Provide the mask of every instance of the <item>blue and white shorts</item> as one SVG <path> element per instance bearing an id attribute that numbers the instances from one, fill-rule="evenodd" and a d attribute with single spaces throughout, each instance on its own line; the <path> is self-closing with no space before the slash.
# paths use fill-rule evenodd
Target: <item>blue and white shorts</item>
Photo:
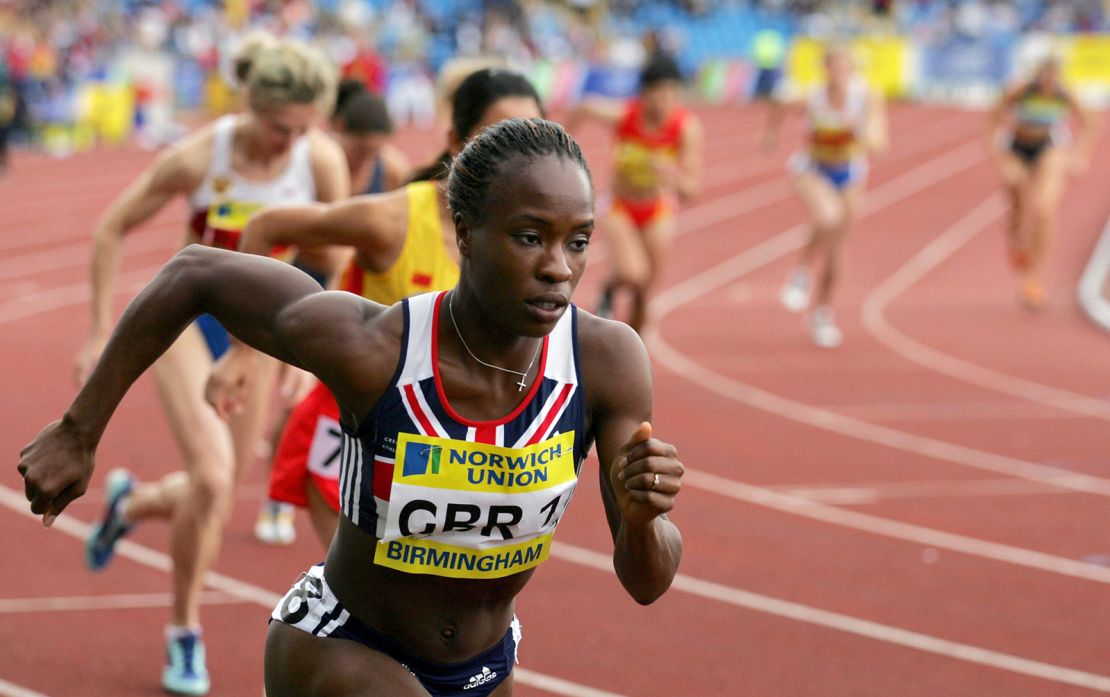
<path id="1" fill-rule="evenodd" d="M 841 164 L 833 165 L 815 162 L 808 154 L 799 152 L 790 158 L 789 170 L 796 174 L 811 172 L 825 179 L 838 191 L 842 191 L 849 186 L 861 181 L 867 176 L 868 168 L 866 160 L 860 159 L 852 160 Z"/>
<path id="2" fill-rule="evenodd" d="M 521 638 L 521 625 L 515 617 L 503 639 L 490 649 L 468 660 L 453 664 L 437 664 L 414 656 L 391 639 L 366 626 L 343 608 L 325 581 L 323 563 L 314 566 L 299 579 L 273 610 L 270 620 L 282 622 L 317 637 L 336 638 L 352 640 L 391 657 L 412 673 L 433 697 L 487 697 L 508 677 L 517 661 L 517 648 Z"/>

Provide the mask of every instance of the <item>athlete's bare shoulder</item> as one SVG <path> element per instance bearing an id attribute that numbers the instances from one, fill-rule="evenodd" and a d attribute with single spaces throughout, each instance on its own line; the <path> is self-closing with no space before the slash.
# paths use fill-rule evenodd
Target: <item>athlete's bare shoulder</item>
<path id="1" fill-rule="evenodd" d="M 591 403 L 602 407 L 620 399 L 621 395 L 640 396 L 651 391 L 651 367 L 647 350 L 638 334 L 625 323 L 602 318 L 580 309 L 577 314 L 580 368 Z"/>
<path id="2" fill-rule="evenodd" d="M 154 164 L 152 173 L 156 181 L 180 191 L 190 192 L 200 186 L 210 167 L 215 133 L 215 124 L 211 123 L 199 128 L 160 153 Z"/>

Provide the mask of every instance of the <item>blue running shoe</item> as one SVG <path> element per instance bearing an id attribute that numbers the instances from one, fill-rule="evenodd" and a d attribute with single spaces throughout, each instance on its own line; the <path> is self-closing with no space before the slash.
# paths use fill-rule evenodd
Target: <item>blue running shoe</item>
<path id="1" fill-rule="evenodd" d="M 167 632 L 166 643 L 167 664 L 164 669 L 162 682 L 164 690 L 174 694 L 195 696 L 207 694 L 210 688 L 210 681 L 206 666 L 205 646 L 199 631 L 195 632 L 191 631 L 178 633 L 171 631 Z"/>
<path id="2" fill-rule="evenodd" d="M 133 525 L 123 522 L 121 514 L 122 502 L 132 491 L 135 485 L 134 477 L 127 470 L 117 469 L 110 473 L 107 480 L 106 497 L 106 511 L 103 520 L 94 527 L 85 542 L 85 561 L 91 571 L 102 571 L 113 557 L 115 544 L 132 529 Z"/>

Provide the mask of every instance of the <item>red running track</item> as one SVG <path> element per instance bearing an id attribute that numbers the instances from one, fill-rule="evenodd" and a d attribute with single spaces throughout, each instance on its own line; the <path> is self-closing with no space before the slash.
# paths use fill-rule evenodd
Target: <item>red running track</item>
<path id="1" fill-rule="evenodd" d="M 702 111 L 709 138 L 706 192 L 680 215 L 680 233 L 666 269 L 650 344 L 656 365 L 656 432 L 676 444 L 690 471 L 675 516 L 687 548 L 677 585 L 656 605 L 641 609 L 623 593 L 610 569 L 608 537 L 589 461 L 574 512 L 562 523 L 557 550 L 519 601 L 525 630 L 517 694 L 684 696 L 1076 695 L 1110 691 L 1110 540 L 1110 465 L 1110 339 L 1086 323 L 1074 301 L 1074 283 L 1109 213 L 1110 140 L 1101 137 L 1090 173 L 1069 186 L 1047 274 L 1052 301 L 1041 315 L 1026 314 L 1014 304 L 1015 281 L 1004 263 L 999 187 L 981 146 L 981 115 L 937 108 L 898 106 L 892 110 L 893 148 L 873 164 L 867 214 L 848 246 L 849 265 L 838 307 L 847 342 L 831 353 L 810 346 L 799 318 L 778 307 L 776 293 L 798 243 L 804 216 L 782 179 L 784 152 L 764 157 L 755 146 L 762 113 L 737 108 Z M 101 447 L 93 489 L 47 532 L 28 515 L 14 467 L 0 479 L 0 542 L 7 559 L 0 585 L 0 695 L 97 697 L 158 694 L 162 627 L 167 616 L 166 531 L 155 524 L 139 529 L 106 574 L 84 571 L 79 542 L 85 524 L 99 514 L 104 472 L 123 465 L 150 479 L 179 465 L 148 378 L 127 396 Z M 98 212 L 151 159 L 151 153 L 123 149 L 57 161 L 22 155 L 0 188 L 6 234 L 0 238 L 0 349 L 5 357 L 3 448 L 12 455 L 72 399 L 71 361 L 86 329 L 88 234 Z M 250 537 L 264 472 L 258 466 L 241 490 L 203 612 L 215 695 L 259 695 L 266 608 L 320 552 L 302 517 L 300 541 L 288 549 L 264 548 Z M 169 257 L 179 240 L 185 211 L 179 203 L 128 240 L 121 276 L 119 306 Z M 581 135 L 602 190 L 607 177 L 605 134 L 594 128 Z M 602 239 L 577 300 L 589 308 L 606 267 Z M 429 155 L 427 134 L 403 133 L 400 142 L 416 159 Z"/>

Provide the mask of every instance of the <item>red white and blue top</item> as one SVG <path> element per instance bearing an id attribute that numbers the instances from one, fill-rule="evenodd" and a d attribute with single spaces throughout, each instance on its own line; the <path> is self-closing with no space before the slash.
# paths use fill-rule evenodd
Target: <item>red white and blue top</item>
<path id="1" fill-rule="evenodd" d="M 577 343 L 577 309 L 572 305 L 542 343 L 538 375 L 526 397 L 511 414 L 494 421 L 474 422 L 456 413 L 447 400 L 438 366 L 438 323 L 445 292 L 419 295 L 403 301 L 404 325 L 400 363 L 389 387 L 355 433 L 344 427 L 340 483 L 340 502 L 343 515 L 379 540 L 373 563 L 402 571 L 460 578 L 497 578 L 532 568 L 548 558 L 553 533 L 573 494 L 581 464 L 591 444 L 585 430 L 585 401 L 580 379 Z"/>

